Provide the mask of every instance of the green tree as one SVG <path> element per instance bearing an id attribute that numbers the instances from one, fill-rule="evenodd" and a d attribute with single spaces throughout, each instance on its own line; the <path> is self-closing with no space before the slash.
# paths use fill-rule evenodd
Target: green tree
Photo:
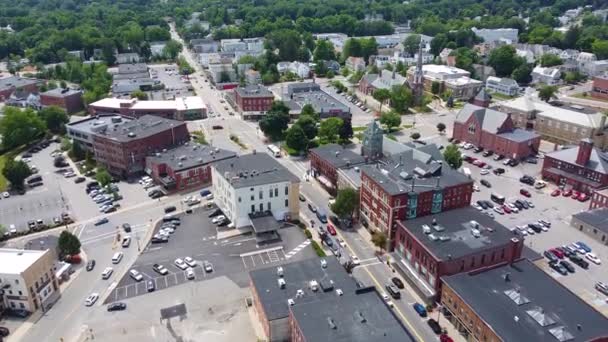
<path id="1" fill-rule="evenodd" d="M 313 60 L 316 62 L 323 60 L 336 60 L 335 54 L 335 50 L 333 44 L 329 40 L 321 39 L 316 40 L 316 46 L 313 53 Z"/>
<path id="2" fill-rule="evenodd" d="M 439 133 L 443 133 L 445 130 L 446 129 L 446 125 L 444 123 L 440 122 L 441 123 L 438 123 L 436 127 Z"/>
<path id="3" fill-rule="evenodd" d="M 163 49 L 163 55 L 167 58 L 171 60 L 176 60 L 177 56 L 178 56 L 182 49 L 182 44 L 179 42 L 175 40 L 169 40 L 165 45 Z"/>
<path id="4" fill-rule="evenodd" d="M 421 39 L 421 36 L 417 34 L 410 34 L 403 42 L 403 47 L 404 51 L 408 53 L 411 56 L 418 52 Z"/>
<path id="5" fill-rule="evenodd" d="M 97 171 L 96 175 L 96 179 L 97 181 L 101 186 L 105 186 L 111 183 L 112 179 L 112 177 L 109 173 L 105 168 L 99 168 Z"/>
<path id="6" fill-rule="evenodd" d="M 260 122 L 259 126 L 263 133 L 273 141 L 277 141 L 282 139 L 284 131 L 288 128 L 289 118 L 289 109 L 284 103 L 279 101 L 274 101 L 271 108 Z"/>
<path id="7" fill-rule="evenodd" d="M 335 117 L 331 117 L 321 122 L 318 133 L 320 138 L 323 143 L 335 143 L 338 141 L 340 129 L 343 124 L 343 120 L 339 118 Z"/>
<path id="8" fill-rule="evenodd" d="M 372 97 L 380 103 L 379 112 L 382 113 L 382 107 L 383 103 L 391 97 L 391 92 L 387 89 L 377 89 L 373 92 Z"/>
<path id="9" fill-rule="evenodd" d="M 477 54 L 474 50 L 466 47 L 461 47 L 456 49 L 449 54 L 455 57 L 456 64 L 454 65 L 457 67 L 468 71 L 474 74 L 473 64 L 478 62 L 479 58 Z"/>
<path id="10" fill-rule="evenodd" d="M 351 138 L 353 137 L 354 133 L 352 126 L 352 120 L 349 118 L 345 119 L 343 119 L 343 123 L 340 128 L 338 135 L 339 135 L 340 142 L 344 144 L 348 143 Z"/>
<path id="11" fill-rule="evenodd" d="M 68 152 L 69 157 L 73 159 L 74 161 L 78 161 L 82 160 L 86 157 L 86 153 L 85 151 L 79 143 L 75 141 L 75 142 L 71 144 L 70 149 Z"/>
<path id="12" fill-rule="evenodd" d="M 39 116 L 43 119 L 47 127 L 52 133 L 57 134 L 63 133 L 65 130 L 65 126 L 69 121 L 68 115 L 66 113 L 62 108 L 55 106 L 50 106 L 42 109 L 38 112 Z"/>
<path id="13" fill-rule="evenodd" d="M 351 218 L 355 211 L 359 205 L 359 192 L 349 187 L 344 189 L 338 190 L 335 202 L 331 206 L 331 211 L 335 213 L 339 217 L 343 219 Z"/>
<path id="14" fill-rule="evenodd" d="M 314 107 L 310 104 L 307 104 L 303 106 L 300 114 L 300 118 L 302 116 L 308 116 L 312 118 L 316 121 L 319 121 L 319 115 L 316 111 L 315 113 Z"/>
<path id="15" fill-rule="evenodd" d="M 542 101 L 548 102 L 553 98 L 554 98 L 558 97 L 556 95 L 558 88 L 555 86 L 544 85 L 539 89 L 538 94 L 539 99 L 544 100 Z"/>
<path id="16" fill-rule="evenodd" d="M 397 113 L 393 111 L 389 111 L 389 112 L 382 113 L 380 117 L 380 123 L 386 126 L 387 132 L 392 132 L 394 127 L 399 127 L 401 124 L 401 116 Z"/>
<path id="17" fill-rule="evenodd" d="M 439 95 L 441 88 L 441 83 L 437 82 L 438 81 L 433 81 L 431 85 L 431 93 L 435 95 Z"/>
<path id="18" fill-rule="evenodd" d="M 13 189 L 19 190 L 24 188 L 24 180 L 32 174 L 32 173 L 29 167 L 25 162 L 21 161 L 16 161 L 12 158 L 9 158 L 6 162 L 2 171 L 3 176 L 10 182 Z"/>
<path id="19" fill-rule="evenodd" d="M 76 255 L 80 253 L 81 249 L 81 243 L 78 238 L 73 234 L 67 230 L 63 230 L 60 235 L 58 239 L 58 247 L 61 258 L 70 255 Z"/>
<path id="20" fill-rule="evenodd" d="M 516 51 L 514 47 L 510 45 L 503 45 L 498 48 L 491 51 L 488 60 L 488 64 L 493 67 L 496 72 L 497 76 L 502 77 L 507 76 L 512 74 L 515 69 L 523 63 L 522 59 L 516 55 Z"/>
<path id="21" fill-rule="evenodd" d="M 303 129 L 298 125 L 294 125 L 285 131 L 285 141 L 287 146 L 297 151 L 303 151 L 307 146 L 309 141 Z"/>
<path id="22" fill-rule="evenodd" d="M 441 33 L 441 34 L 436 35 L 433 39 L 430 44 L 430 51 L 434 56 L 438 56 L 442 50 L 446 47 L 448 40 L 447 36 L 445 34 Z"/>
<path id="23" fill-rule="evenodd" d="M 148 100 L 148 94 L 140 90 L 135 90 L 137 91 L 133 91 L 130 95 L 131 98 L 135 98 L 139 100 Z"/>
<path id="24" fill-rule="evenodd" d="M 563 64 L 562 63 L 562 61 L 560 57 L 554 54 L 547 53 L 542 55 L 540 61 L 542 67 L 549 67 L 559 65 Z"/>
<path id="25" fill-rule="evenodd" d="M 295 126 L 299 126 L 303 131 L 308 139 L 310 140 L 315 138 L 317 134 L 317 122 L 312 116 L 306 115 L 300 115 L 300 116 L 294 125 Z"/>
<path id="26" fill-rule="evenodd" d="M 569 84 L 577 83 L 577 82 L 581 81 L 584 77 L 580 72 L 576 71 L 572 72 L 566 72 L 564 77 L 564 81 Z"/>
<path id="27" fill-rule="evenodd" d="M 608 59 L 608 40 L 602 40 L 598 39 L 593 42 L 592 47 L 592 51 L 596 56 L 598 60 Z"/>
<path id="28" fill-rule="evenodd" d="M 414 133 L 411 133 L 410 137 L 412 140 L 416 140 L 420 139 L 421 135 L 421 134 L 417 132 L 412 132 Z"/>
<path id="29" fill-rule="evenodd" d="M 386 249 L 388 240 L 386 233 L 385 233 L 381 231 L 376 231 L 372 236 L 372 243 L 382 251 Z"/>
<path id="30" fill-rule="evenodd" d="M 461 167 L 463 162 L 462 156 L 460 150 L 459 150 L 457 145 L 453 144 L 449 144 L 444 150 L 443 155 L 444 159 L 448 165 L 454 169 L 457 169 Z"/>
<path id="31" fill-rule="evenodd" d="M 396 85 L 391 88 L 390 97 L 391 105 L 394 111 L 401 114 L 406 113 L 408 109 L 414 104 L 414 98 L 412 93 L 410 89 L 404 86 Z"/>
<path id="32" fill-rule="evenodd" d="M 45 131 L 45 123 L 37 114 L 34 110 L 28 108 L 23 110 L 15 107 L 4 107 L 4 115 L 0 120 L 0 134 L 2 137 L 2 144 L 5 149 L 12 149 L 19 146 L 31 143 L 32 142 L 43 135 Z"/>
<path id="33" fill-rule="evenodd" d="M 531 74 L 532 70 L 533 70 L 531 65 L 526 63 L 522 63 L 521 65 L 516 68 L 513 72 L 511 76 L 515 81 L 521 84 L 526 84 L 530 83 L 532 79 Z"/>

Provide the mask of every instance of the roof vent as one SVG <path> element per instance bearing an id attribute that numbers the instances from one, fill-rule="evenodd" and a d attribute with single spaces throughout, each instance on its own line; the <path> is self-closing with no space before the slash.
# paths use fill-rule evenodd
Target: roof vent
<path id="1" fill-rule="evenodd" d="M 286 285 L 285 279 L 283 278 L 278 278 L 278 284 L 280 289 L 284 289 Z"/>
<path id="2" fill-rule="evenodd" d="M 290 297 L 287 301 L 289 306 L 291 306 L 295 305 L 295 301 L 291 298 Z"/>
<path id="3" fill-rule="evenodd" d="M 315 280 L 311 280 L 309 284 L 309 286 L 311 290 L 316 292 L 318 289 L 318 282 Z"/>
<path id="4" fill-rule="evenodd" d="M 342 296 L 343 294 L 343 290 L 340 289 L 336 289 L 336 293 L 338 296 Z"/>
<path id="5" fill-rule="evenodd" d="M 128 135 L 128 137 L 132 138 L 136 137 L 136 134 L 133 132 L 129 132 Z"/>

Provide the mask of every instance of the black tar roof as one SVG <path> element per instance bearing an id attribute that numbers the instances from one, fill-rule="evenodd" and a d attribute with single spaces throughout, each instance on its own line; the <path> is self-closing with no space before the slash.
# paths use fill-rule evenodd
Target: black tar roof
<path id="1" fill-rule="evenodd" d="M 608 208 L 600 208 L 581 212 L 573 215 L 573 217 L 602 231 L 608 232 Z"/>
<path id="2" fill-rule="evenodd" d="M 445 211 L 441 213 L 399 222 L 413 235 L 434 255 L 441 260 L 456 259 L 474 253 L 499 246 L 507 245 L 512 238 L 516 238 L 513 233 L 504 226 L 488 216 L 481 213 L 472 207 L 463 208 Z M 479 223 L 480 237 L 475 238 L 471 232 L 473 225 L 471 221 Z M 430 234 L 423 233 L 423 224 L 432 229 Z M 450 239 L 442 241 L 440 237 L 446 237 Z M 432 225 L 434 219 L 437 225 Z M 439 231 L 434 228 L 443 229 Z"/>
<path id="3" fill-rule="evenodd" d="M 155 164 L 165 164 L 173 170 L 178 171 L 184 170 L 199 166 L 208 164 L 212 162 L 223 160 L 235 157 L 236 153 L 232 151 L 216 148 L 212 146 L 191 143 L 187 145 L 182 145 L 174 149 L 168 150 L 167 152 L 157 153 L 155 155 L 147 157 L 147 160 Z"/>
<path id="4" fill-rule="evenodd" d="M 327 268 L 321 268 L 321 258 L 314 258 L 282 265 L 285 288 L 281 289 L 278 282 L 278 267 L 272 267 L 251 271 L 250 276 L 254 289 L 257 293 L 265 314 L 269 321 L 287 317 L 289 313 L 288 299 L 293 299 L 296 307 L 300 304 L 309 303 L 319 303 L 337 297 L 335 289 L 341 289 L 344 294 L 353 294 L 356 289 L 356 282 L 350 277 L 339 263 L 336 258 L 329 257 L 324 259 L 327 263 Z M 312 291 L 309 284 L 314 279 L 319 285 L 318 291 Z M 325 292 L 322 287 L 328 288 L 330 281 L 333 281 L 333 289 Z M 303 291 L 301 296 L 296 295 L 299 289 Z"/>
<path id="5" fill-rule="evenodd" d="M 318 302 L 292 305 L 291 310 L 306 341 L 321 342 L 325 341 L 342 342 L 371 342 L 380 341 L 401 342 L 416 341 L 410 334 L 383 300 L 375 289 L 371 288 L 367 291 L 362 291 L 357 294 L 347 294 Z M 335 328 L 330 327 L 330 321 L 334 324 Z"/>
<path id="6" fill-rule="evenodd" d="M 443 277 L 444 284 L 453 289 L 497 334 L 504 341 L 519 341 L 552 342 L 561 341 L 588 341 L 600 337 L 608 337 L 608 320 L 589 305 L 527 259 L 523 259 L 510 266 L 506 265 L 472 275 L 465 273 Z M 545 326 L 541 326 L 539 320 L 544 322 Z"/>
<path id="7" fill-rule="evenodd" d="M 145 138 L 171 129 L 171 127 L 176 128 L 185 124 L 185 122 L 169 119 L 151 115 L 144 115 L 137 119 L 129 119 L 114 115 L 101 115 L 94 117 L 90 117 L 68 124 L 68 128 L 73 128 L 77 130 L 86 132 L 118 141 L 123 142 Z M 117 122 L 112 121 L 117 118 Z"/>
<path id="8" fill-rule="evenodd" d="M 256 153 L 246 155 L 238 156 L 229 160 L 220 161 L 214 165 L 216 169 L 221 175 L 225 176 L 234 188 L 239 188 L 266 184 L 270 184 L 282 182 L 299 182 L 299 178 L 292 173 L 286 168 L 279 163 L 267 153 Z"/>
<path id="9" fill-rule="evenodd" d="M 310 150 L 310 152 L 315 154 L 324 160 L 332 165 L 336 168 L 340 168 L 362 164 L 365 162 L 365 158 L 361 156 L 350 150 L 346 149 L 340 145 L 336 144 L 328 144 Z"/>
<path id="10" fill-rule="evenodd" d="M 1 78 L 0 81 L 0 89 L 7 89 L 13 87 L 18 88 L 23 87 L 29 85 L 41 83 L 41 81 L 34 79 L 24 78 L 17 76 L 9 76 L 11 77 Z"/>

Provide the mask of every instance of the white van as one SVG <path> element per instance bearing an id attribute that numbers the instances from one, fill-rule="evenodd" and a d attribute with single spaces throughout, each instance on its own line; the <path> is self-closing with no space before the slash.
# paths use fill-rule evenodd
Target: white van
<path id="1" fill-rule="evenodd" d="M 121 261 L 123 257 L 123 253 L 122 252 L 118 252 L 114 254 L 112 258 L 112 262 L 113 264 L 117 264 Z"/>
<path id="2" fill-rule="evenodd" d="M 113 269 L 110 267 L 106 267 L 102 273 L 102 279 L 106 280 L 110 278 L 111 274 L 113 273 Z"/>

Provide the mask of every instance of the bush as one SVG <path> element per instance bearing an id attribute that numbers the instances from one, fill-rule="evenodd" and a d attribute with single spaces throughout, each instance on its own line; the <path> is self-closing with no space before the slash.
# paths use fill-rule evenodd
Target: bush
<path id="1" fill-rule="evenodd" d="M 311 230 L 305 229 L 304 232 L 307 238 L 310 239 L 312 238 L 312 233 L 309 231 Z"/>
<path id="2" fill-rule="evenodd" d="M 322 248 L 319 245 L 316 241 L 312 241 L 311 244 L 312 247 L 316 253 L 319 257 L 326 257 L 326 255 Z"/>

